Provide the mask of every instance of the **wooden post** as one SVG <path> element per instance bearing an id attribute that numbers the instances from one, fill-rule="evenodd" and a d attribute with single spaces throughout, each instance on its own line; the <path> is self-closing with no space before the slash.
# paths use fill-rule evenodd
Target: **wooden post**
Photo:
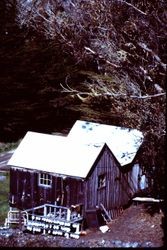
<path id="1" fill-rule="evenodd" d="M 19 211 L 19 228 L 21 231 L 22 227 L 22 215 L 20 209 Z"/>
<path id="2" fill-rule="evenodd" d="M 75 223 L 74 225 L 73 223 L 73 228 L 77 229 L 75 231 L 76 234 L 79 234 L 80 230 L 80 224 L 79 223 Z"/>
<path id="3" fill-rule="evenodd" d="M 70 221 L 70 217 L 71 213 L 70 209 L 67 209 L 67 219 L 66 217 L 67 221 Z"/>
<path id="4" fill-rule="evenodd" d="M 44 206 L 44 216 L 48 215 L 47 214 L 47 208 L 45 204 Z"/>
<path id="5" fill-rule="evenodd" d="M 12 204 L 14 204 L 14 195 L 12 195 Z"/>

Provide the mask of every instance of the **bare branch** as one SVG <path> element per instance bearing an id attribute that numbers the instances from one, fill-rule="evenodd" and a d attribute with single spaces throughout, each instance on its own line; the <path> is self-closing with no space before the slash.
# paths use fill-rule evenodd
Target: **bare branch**
<path id="1" fill-rule="evenodd" d="M 85 48 L 84 46 L 85 50 L 93 54 L 96 54 L 96 52 L 91 49 L 90 48 L 85 46 Z"/>
<path id="2" fill-rule="evenodd" d="M 116 68 L 120 68 L 120 66 L 113 63 L 106 59 L 102 56 L 97 54 L 95 51 L 90 48 L 85 46 L 86 47 L 84 47 L 86 51 L 88 51 L 93 54 L 96 55 L 101 59 L 102 59 L 108 64 Z"/>
<path id="3" fill-rule="evenodd" d="M 90 97 L 100 96 L 119 97 L 123 96 L 129 98 L 144 99 L 148 99 L 157 97 L 166 95 L 166 93 L 160 93 L 152 95 L 145 95 L 141 96 L 133 95 L 129 95 L 122 93 L 114 93 L 110 91 L 106 90 L 106 92 L 104 89 L 100 89 L 99 88 L 99 93 L 92 87 L 90 88 L 90 92 L 84 92 L 77 90 L 73 89 L 67 85 L 67 87 L 64 87 L 60 82 L 60 85 L 63 89 L 62 93 L 63 92 L 74 94 L 76 94 L 76 95 L 80 100 L 85 101 Z M 87 97 L 85 98 L 80 95 L 87 95 Z M 104 92 L 100 92 L 101 90 L 105 91 Z"/>
<path id="4" fill-rule="evenodd" d="M 61 86 L 63 90 L 61 91 L 64 92 L 74 94 L 79 95 L 77 94 L 84 95 L 91 95 L 91 92 L 84 92 L 73 89 L 68 85 L 66 84 L 67 87 L 64 87 L 63 84 L 60 83 L 60 87 Z"/>
<path id="5" fill-rule="evenodd" d="M 141 14 L 146 15 L 147 15 L 147 14 L 136 7 L 130 3 L 129 3 L 125 1 L 119 0 L 122 2 L 131 7 Z"/>
<path id="6" fill-rule="evenodd" d="M 116 68 L 120 68 L 120 66 L 110 62 L 111 61 L 105 60 L 106 63 Z"/>
<path id="7" fill-rule="evenodd" d="M 148 47 L 145 43 L 143 43 L 139 42 L 138 45 L 144 50 L 148 52 L 150 52 L 150 53 L 157 62 L 160 63 L 164 70 L 166 70 L 166 64 L 163 63 L 160 58 L 156 53 L 155 55 L 155 52 L 149 48 Z"/>
<path id="8" fill-rule="evenodd" d="M 131 98 L 143 99 L 147 99 L 157 97 L 166 95 L 166 93 L 160 93 L 152 95 L 138 96 L 128 96 Z"/>
<path id="9" fill-rule="evenodd" d="M 40 11 L 36 10 L 36 12 L 42 19 L 45 19 L 43 20 L 49 23 L 53 23 L 38 12 Z"/>
<path id="10" fill-rule="evenodd" d="M 82 102 L 86 102 L 88 100 L 89 96 L 85 97 L 82 97 L 81 94 L 76 94 L 76 95 Z"/>

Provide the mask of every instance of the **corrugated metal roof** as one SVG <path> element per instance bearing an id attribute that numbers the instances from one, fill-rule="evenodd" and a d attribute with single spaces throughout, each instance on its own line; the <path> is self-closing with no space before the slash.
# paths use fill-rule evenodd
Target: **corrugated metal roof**
<path id="1" fill-rule="evenodd" d="M 65 137 L 34 132 L 29 131 L 25 136 L 9 161 L 8 165 L 31 169 L 36 170 L 51 172 L 63 175 L 67 175 L 84 178 L 86 177 L 93 164 L 100 152 L 103 146 L 98 147 L 93 145 L 94 144 L 77 143 L 72 140 L 72 141 Z"/>
<path id="2" fill-rule="evenodd" d="M 95 144 L 106 143 L 120 164 L 122 166 L 128 164 L 132 162 L 139 148 L 143 141 L 143 134 L 139 130 L 135 129 L 121 127 L 103 124 L 92 122 L 77 120 L 71 129 L 68 135 L 68 138 L 70 138 L 75 141 L 75 140 L 79 140 L 80 143 L 91 143 Z"/>

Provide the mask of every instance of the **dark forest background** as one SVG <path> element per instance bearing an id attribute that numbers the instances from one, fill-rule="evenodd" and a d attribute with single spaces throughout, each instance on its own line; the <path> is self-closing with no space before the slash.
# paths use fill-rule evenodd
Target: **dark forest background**
<path id="1" fill-rule="evenodd" d="M 167 5 L 165 0 L 155 1 L 148 0 L 128 1 L 110 0 L 75 1 L 65 0 L 0 0 L 0 7 L 0 142 L 15 142 L 24 136 L 27 130 L 31 130 L 45 133 L 62 132 L 67 133 L 75 121 L 79 119 L 138 129 L 142 131 L 145 139 L 140 151 L 140 162 L 150 182 L 149 194 L 159 198 L 165 198 L 165 170 L 166 164 L 165 159 L 166 125 L 165 121 L 166 113 L 166 90 L 165 86 L 166 72 Z"/>

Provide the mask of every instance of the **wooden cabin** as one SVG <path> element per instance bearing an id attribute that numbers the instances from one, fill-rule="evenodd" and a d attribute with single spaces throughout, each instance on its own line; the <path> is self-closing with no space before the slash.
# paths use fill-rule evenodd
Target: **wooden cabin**
<path id="1" fill-rule="evenodd" d="M 105 215 L 105 219 L 112 220 L 117 216 L 133 197 L 135 193 L 146 186 L 144 177 L 137 161 L 138 150 L 143 141 L 143 136 L 141 132 L 135 129 L 124 128 L 91 122 L 77 120 L 67 136 L 61 136 L 45 134 L 28 131 L 9 161 L 10 169 L 10 193 L 9 202 L 10 208 L 16 208 L 22 211 L 27 211 L 46 204 L 50 205 L 59 206 L 70 209 L 78 207 L 78 212 L 82 216 L 84 223 L 88 227 L 98 227 L 97 210 L 103 211 Z"/>

